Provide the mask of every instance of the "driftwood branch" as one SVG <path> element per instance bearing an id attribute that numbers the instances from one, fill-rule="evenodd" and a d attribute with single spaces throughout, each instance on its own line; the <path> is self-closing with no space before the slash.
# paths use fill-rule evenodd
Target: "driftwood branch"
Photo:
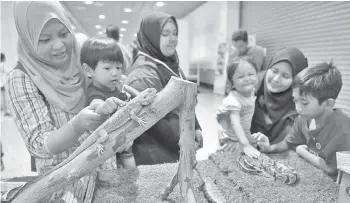
<path id="1" fill-rule="evenodd" d="M 180 142 L 180 146 L 181 154 L 178 174 L 183 202 L 195 202 L 193 190 L 192 177 L 192 165 L 195 158 L 194 145 L 194 102 L 196 91 L 196 84 L 173 77 L 172 77 L 167 85 L 162 91 L 158 93 L 152 104 L 144 107 L 137 116 L 144 117 L 147 122 L 145 125 L 140 125 L 136 122 L 130 119 L 130 114 L 127 118 L 125 124 L 112 132 L 108 132 L 108 138 L 104 144 L 104 153 L 99 156 L 97 152 L 97 143 L 93 144 L 69 162 L 56 170 L 44 175 L 35 182 L 25 188 L 12 202 L 19 203 L 33 203 L 38 202 L 45 197 L 71 184 L 91 172 L 96 168 L 118 152 L 123 151 L 127 144 L 134 140 L 151 127 L 171 111 L 175 109 L 180 109 L 180 127 L 181 131 Z M 115 114 L 121 113 L 118 110 Z"/>
<path id="2" fill-rule="evenodd" d="M 195 103 L 197 90 L 196 86 L 186 86 L 186 90 L 184 90 L 184 99 L 182 104 L 180 107 L 180 143 L 180 158 L 178 176 L 180 187 L 182 201 L 188 203 L 192 203 L 196 202 L 193 186 L 192 180 L 193 174 L 193 168 L 195 160 L 196 160 L 195 155 Z"/>

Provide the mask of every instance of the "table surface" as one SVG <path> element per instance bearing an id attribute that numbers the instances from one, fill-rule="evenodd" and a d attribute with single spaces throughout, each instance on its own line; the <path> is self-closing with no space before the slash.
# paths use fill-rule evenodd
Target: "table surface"
<path id="1" fill-rule="evenodd" d="M 216 181 L 217 185 L 228 202 L 232 203 L 261 202 L 284 202 L 288 203 L 313 202 L 335 202 L 338 194 L 338 185 L 328 176 L 299 157 L 292 151 L 284 153 L 269 155 L 272 159 L 279 160 L 292 167 L 297 171 L 300 179 L 296 185 L 292 186 L 266 179 L 260 176 L 248 174 L 240 170 L 236 162 L 238 155 L 229 153 L 213 154 L 209 160 L 199 161 L 193 177 L 195 194 L 197 198 L 198 203 L 207 202 L 204 197 L 203 192 L 198 189 L 202 182 L 201 178 L 210 178 Z M 171 180 L 177 169 L 178 164 L 159 164 L 161 165 L 143 166 L 139 166 L 138 169 L 126 171 L 118 170 L 100 172 L 97 178 L 93 200 L 93 203 L 111 202 L 120 203 L 124 202 L 147 203 L 151 202 L 154 203 L 161 202 L 159 194 Z M 176 186 L 169 197 L 168 202 L 181 202 L 179 186 Z M 25 181 L 30 182 L 34 181 L 37 177 L 19 177 L 17 178 L 12 178 L 6 181 Z"/>

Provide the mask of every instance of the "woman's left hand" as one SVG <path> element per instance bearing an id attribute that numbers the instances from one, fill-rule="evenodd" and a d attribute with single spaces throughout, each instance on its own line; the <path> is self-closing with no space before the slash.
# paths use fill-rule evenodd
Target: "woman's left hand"
<path id="1" fill-rule="evenodd" d="M 202 131 L 198 129 L 198 130 L 195 131 L 195 142 L 197 143 L 197 147 L 196 150 L 197 150 L 203 147 L 203 142 Z"/>

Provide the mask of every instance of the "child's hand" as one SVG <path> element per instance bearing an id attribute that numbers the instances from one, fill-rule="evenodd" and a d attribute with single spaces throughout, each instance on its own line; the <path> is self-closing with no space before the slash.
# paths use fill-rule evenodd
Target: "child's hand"
<path id="1" fill-rule="evenodd" d="M 272 149 L 270 149 L 270 144 L 269 140 L 267 136 L 259 132 L 257 133 L 255 133 L 251 135 L 253 138 L 257 140 L 257 143 L 260 148 L 261 151 L 264 152 L 268 152 Z"/>
<path id="2" fill-rule="evenodd" d="M 94 106 L 95 104 L 96 106 L 95 112 L 99 114 L 108 115 L 112 114 L 113 113 L 117 110 L 119 106 L 123 106 L 127 103 L 115 97 L 111 97 L 102 102 L 94 102 Z"/>
<path id="3" fill-rule="evenodd" d="M 298 145 L 296 148 L 296 152 L 299 156 L 303 151 L 307 151 L 308 149 L 307 145 Z"/>
<path id="4" fill-rule="evenodd" d="M 256 158 L 259 156 L 260 156 L 260 152 L 255 148 L 249 144 L 250 145 L 245 146 L 243 149 L 245 154 L 251 157 Z"/>

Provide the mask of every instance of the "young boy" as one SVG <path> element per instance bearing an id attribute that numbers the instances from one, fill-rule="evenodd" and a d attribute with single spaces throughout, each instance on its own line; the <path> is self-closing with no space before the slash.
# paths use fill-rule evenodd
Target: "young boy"
<path id="1" fill-rule="evenodd" d="M 258 144 L 262 152 L 280 152 L 285 151 L 291 148 L 296 148 L 297 154 L 315 166 L 326 172 L 333 177 L 337 175 L 336 151 L 346 151 L 350 150 L 350 118 L 339 109 L 333 109 L 334 105 L 342 86 L 342 80 L 340 71 L 331 63 L 321 63 L 303 70 L 296 76 L 293 82 L 293 95 L 296 108 L 299 115 L 295 120 L 291 131 L 284 140 L 276 144 L 270 145 L 268 138 L 264 135 L 260 133 L 254 135 L 258 140 Z"/>
<path id="2" fill-rule="evenodd" d="M 81 51 L 81 64 L 88 77 L 92 79 L 86 91 L 86 101 L 85 106 L 90 105 L 93 100 L 105 100 L 111 97 L 116 97 L 125 101 L 130 98 L 125 93 L 121 92 L 122 86 L 121 80 L 123 71 L 123 54 L 117 43 L 112 39 L 105 37 L 95 37 L 87 40 L 83 45 Z M 124 168 L 134 168 L 136 165 L 133 155 L 131 145 L 128 149 L 120 154 L 117 154 L 117 158 L 121 159 Z"/>

